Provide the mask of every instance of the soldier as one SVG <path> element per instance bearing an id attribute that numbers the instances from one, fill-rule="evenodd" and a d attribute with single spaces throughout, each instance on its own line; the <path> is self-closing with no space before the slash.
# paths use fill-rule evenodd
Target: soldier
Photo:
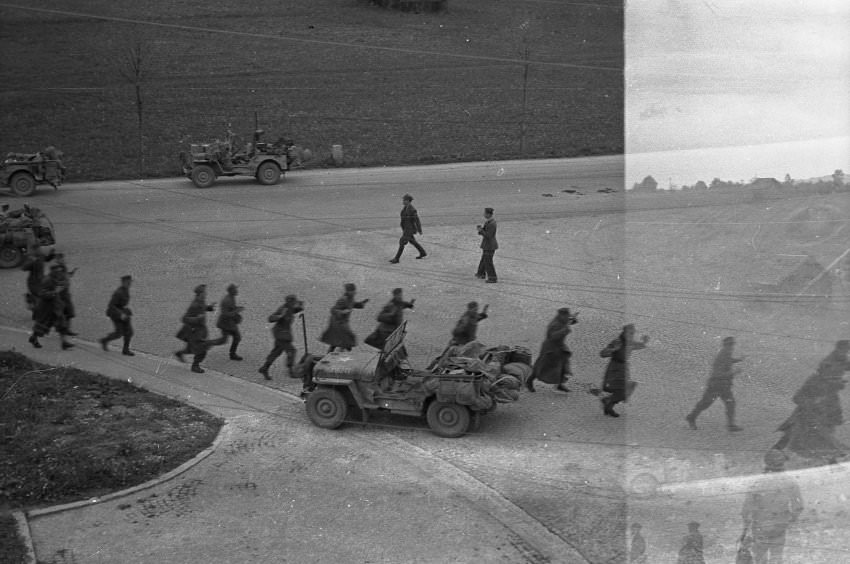
<path id="1" fill-rule="evenodd" d="M 130 342 L 133 335 L 133 329 L 131 323 L 132 312 L 128 306 L 130 298 L 129 290 L 132 282 L 132 275 L 125 275 L 121 277 L 121 284 L 113 293 L 107 307 L 106 314 L 114 324 L 114 331 L 108 335 L 99 340 L 101 346 L 104 351 L 108 351 L 108 343 L 113 340 L 123 337 L 123 345 L 122 354 L 126 356 L 134 356 L 134 354 L 130 349 Z"/>
<path id="2" fill-rule="evenodd" d="M 274 347 L 267 357 L 265 362 L 258 370 L 266 380 L 271 380 L 268 371 L 272 364 L 285 351 L 287 355 L 286 366 L 291 376 L 295 360 L 296 350 L 293 344 L 293 338 L 291 326 L 296 314 L 303 312 L 305 304 L 294 295 L 288 295 L 285 299 L 285 303 L 268 317 L 268 322 L 273 323 L 272 333 L 274 338 Z"/>
<path id="3" fill-rule="evenodd" d="M 646 549 L 646 543 L 641 533 L 642 526 L 638 523 L 634 523 L 631 525 L 632 535 L 629 548 L 629 564 L 647 564 Z"/>
<path id="4" fill-rule="evenodd" d="M 534 364 L 532 374 L 526 381 L 526 387 L 531 392 L 535 391 L 533 381 L 537 379 L 548 384 L 557 384 L 556 389 L 569 393 L 566 383 L 571 372 L 570 367 L 570 358 L 572 354 L 565 342 L 566 337 L 571 331 L 570 326 L 578 322 L 575 316 L 571 316 L 569 308 L 559 308 L 556 316 L 549 324 L 546 331 L 546 338 L 542 345 L 537 359 Z"/>
<path id="5" fill-rule="evenodd" d="M 228 284 L 226 291 L 226 295 L 221 299 L 219 314 L 216 325 L 221 331 L 221 337 L 207 344 L 210 346 L 216 346 L 226 344 L 228 337 L 232 337 L 229 354 L 230 360 L 240 361 L 244 359 L 236 352 L 241 339 L 241 334 L 238 326 L 242 321 L 242 317 L 241 312 L 245 309 L 241 306 L 237 306 L 235 297 L 238 295 L 238 287 L 234 284 Z"/>
<path id="6" fill-rule="evenodd" d="M 22 270 L 27 271 L 27 286 L 28 292 L 25 297 L 27 308 L 31 310 L 34 320 L 38 302 L 38 296 L 41 285 L 45 277 L 45 263 L 54 259 L 54 254 L 52 250 L 46 255 L 42 252 L 41 248 L 36 243 L 30 246 L 27 255 L 27 259 L 22 266 Z"/>
<path id="7" fill-rule="evenodd" d="M 404 309 L 414 309 L 415 298 L 408 302 L 404 301 L 403 296 L 403 290 L 400 288 L 395 288 L 392 292 L 392 298 L 383 308 L 376 318 L 379 323 L 377 327 L 363 342 L 378 349 L 382 349 L 388 337 L 403 323 L 404 317 Z"/>
<path id="8" fill-rule="evenodd" d="M 475 276 L 480 279 L 486 279 L 486 283 L 497 283 L 497 277 L 493 261 L 495 252 L 498 248 L 496 237 L 497 224 L 493 216 L 494 211 L 493 208 L 487 207 L 484 212 L 485 223 L 477 226 L 478 233 L 482 238 L 480 246 L 482 250 L 482 256 Z"/>
<path id="9" fill-rule="evenodd" d="M 427 256 L 425 249 L 416 241 L 415 234 L 422 234 L 421 223 L 416 209 L 412 204 L 413 197 L 406 193 L 403 197 L 403 207 L 401 211 L 401 226 L 403 233 L 399 241 L 399 246 L 395 257 L 388 262 L 395 264 L 398 263 L 406 245 L 410 243 L 416 248 L 419 254 L 415 259 L 421 259 Z"/>
<path id="10" fill-rule="evenodd" d="M 700 523 L 693 521 L 688 524 L 688 533 L 683 540 L 683 545 L 678 554 L 677 564 L 705 564 L 703 549 L 703 536 L 699 531 Z"/>
<path id="11" fill-rule="evenodd" d="M 745 357 L 737 358 L 732 357 L 735 343 L 734 337 L 726 337 L 723 341 L 722 349 L 717 355 L 714 361 L 711 374 L 708 380 L 702 397 L 692 411 L 685 417 L 691 429 L 697 429 L 696 422 L 698 415 L 712 405 L 718 397 L 723 401 L 726 409 L 727 429 L 731 432 L 741 431 L 743 429 L 735 424 L 735 409 L 736 403 L 732 391 L 733 377 L 741 372 L 739 368 L 734 368 L 734 364 L 743 361 Z"/>
<path id="12" fill-rule="evenodd" d="M 843 375 L 850 367 L 847 357 L 850 341 L 842 340 L 837 342 L 832 353 L 821 362 L 817 372 L 808 378 L 792 398 L 797 407 L 790 417 L 778 427 L 777 431 L 782 431 L 783 435 L 773 448 L 780 451 L 787 446 L 798 455 L 810 459 L 824 459 L 830 463 L 835 463 L 837 458 L 846 455 L 848 447 L 835 437 L 835 428 L 843 423 L 843 413 L 838 392 L 846 386 Z"/>
<path id="13" fill-rule="evenodd" d="M 206 284 L 201 284 L 194 289 L 195 297 L 182 318 L 183 325 L 177 334 L 177 338 L 186 342 L 185 349 L 175 352 L 175 356 L 181 361 L 185 363 L 184 354 L 193 354 L 193 363 L 190 370 L 197 373 L 205 373 L 200 364 L 206 356 L 208 348 L 207 338 L 208 334 L 206 323 L 206 313 L 214 311 L 214 305 L 206 305 Z"/>
<path id="14" fill-rule="evenodd" d="M 65 311 L 64 311 L 66 334 L 70 336 L 78 335 L 70 329 L 71 321 L 75 316 L 75 308 L 71 298 L 70 289 L 70 280 L 78 269 L 69 270 L 65 261 L 64 253 L 55 253 L 55 257 L 56 265 L 60 266 L 63 279 L 61 286 L 62 289 L 60 297 L 64 305 Z"/>
<path id="15" fill-rule="evenodd" d="M 345 283 L 344 288 L 344 295 L 338 299 L 332 308 L 328 326 L 321 336 L 320 341 L 329 345 L 329 353 L 336 348 L 349 351 L 356 345 L 356 337 L 350 327 L 349 320 L 352 309 L 362 309 L 369 300 L 355 301 L 356 287 L 353 283 Z"/>
<path id="16" fill-rule="evenodd" d="M 66 278 L 60 265 L 55 264 L 50 266 L 50 273 L 47 278 L 43 280 L 38 292 L 38 303 L 34 317 L 35 323 L 29 341 L 35 348 L 43 348 L 37 339 L 45 335 L 54 327 L 59 334 L 61 341 L 61 349 L 66 350 L 75 346 L 66 340 L 66 336 L 69 335 L 65 314 L 66 308 L 61 296 Z"/>
<path id="17" fill-rule="evenodd" d="M 449 346 L 461 346 L 476 340 L 478 323 L 482 320 L 488 318 L 488 303 L 479 314 L 478 309 L 478 303 L 474 301 L 468 303 L 466 312 L 461 316 L 452 332 L 452 339 Z"/>
<path id="18" fill-rule="evenodd" d="M 803 508 L 803 503 L 799 487 L 795 481 L 789 477 L 775 474 L 783 473 L 786 457 L 782 452 L 772 448 L 764 457 L 765 467 L 764 472 L 775 475 L 766 477 L 755 483 L 747 495 L 742 510 L 742 515 L 745 531 L 750 528 L 753 539 L 753 553 L 755 564 L 772 564 L 781 563 L 787 530 L 791 524 L 795 523 Z"/>
<path id="19" fill-rule="evenodd" d="M 603 390 L 611 394 L 601 399 L 604 414 L 613 417 L 620 417 L 613 409 L 614 405 L 627 400 L 634 387 L 634 383 L 630 382 L 628 361 L 632 350 L 645 349 L 650 337 L 644 335 L 641 342 L 634 341 L 635 328 L 632 323 L 624 326 L 620 336 L 599 353 L 602 358 L 611 358 L 605 373 L 603 383 Z"/>

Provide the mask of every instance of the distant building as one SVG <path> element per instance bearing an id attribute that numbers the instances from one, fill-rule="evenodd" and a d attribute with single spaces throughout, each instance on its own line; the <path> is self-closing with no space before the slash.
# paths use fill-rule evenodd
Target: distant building
<path id="1" fill-rule="evenodd" d="M 633 190 L 637 192 L 656 192 L 658 184 L 656 180 L 651 176 L 646 176 L 642 182 L 634 184 Z"/>
<path id="2" fill-rule="evenodd" d="M 763 189 L 767 190 L 772 189 L 782 189 L 783 184 L 775 178 L 771 177 L 763 177 L 759 178 L 755 178 L 749 185 L 750 188 L 755 189 Z"/>

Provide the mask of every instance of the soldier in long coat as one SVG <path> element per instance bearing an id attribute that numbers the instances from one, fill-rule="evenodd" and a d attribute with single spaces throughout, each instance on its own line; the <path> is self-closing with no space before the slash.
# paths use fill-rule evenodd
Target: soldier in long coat
<path id="1" fill-rule="evenodd" d="M 70 270 L 68 268 L 63 253 L 55 253 L 55 262 L 60 268 L 63 279 L 61 286 L 62 288 L 60 296 L 65 308 L 64 312 L 66 332 L 67 335 L 74 336 L 78 334 L 74 332 L 70 329 L 71 321 L 75 316 L 75 310 L 70 291 L 70 283 L 71 279 L 76 272 L 77 268 Z"/>
<path id="2" fill-rule="evenodd" d="M 537 359 L 534 364 L 532 374 L 526 381 L 526 387 L 531 392 L 536 391 L 532 382 L 536 379 L 548 384 L 556 384 L 556 389 L 566 392 L 570 391 L 566 386 L 567 378 L 571 374 L 570 365 L 570 358 L 572 354 L 565 341 L 566 337 L 571 331 L 570 326 L 577 323 L 577 319 L 570 315 L 569 308 L 559 308 L 556 316 L 549 324 L 546 331 L 546 337 L 542 345 Z"/>
<path id="3" fill-rule="evenodd" d="M 400 288 L 395 288 L 392 292 L 392 298 L 382 309 L 377 317 L 378 325 L 374 331 L 364 339 L 365 343 L 378 349 L 382 349 L 387 339 L 404 321 L 404 309 L 414 309 L 415 298 L 408 302 L 403 299 L 403 290 Z"/>
<path id="4" fill-rule="evenodd" d="M 710 376 L 708 380 L 702 397 L 686 417 L 691 429 L 697 429 L 696 420 L 699 414 L 710 407 L 713 402 L 719 398 L 723 401 L 726 409 L 727 429 L 732 432 L 743 430 L 735 422 L 735 413 L 736 403 L 732 391 L 733 379 L 741 370 L 734 368 L 734 364 L 743 361 L 743 357 L 739 358 L 733 357 L 735 341 L 734 337 L 726 337 L 723 341 L 722 349 L 715 358 Z"/>
<path id="5" fill-rule="evenodd" d="M 27 259 L 21 267 L 23 270 L 28 272 L 27 279 L 27 294 L 25 298 L 28 307 L 33 313 L 33 320 L 35 317 L 38 301 L 38 295 L 40 291 L 41 285 L 45 278 L 45 263 L 54 259 L 54 254 L 52 249 L 46 256 L 38 245 L 32 245 L 29 250 L 27 255 Z"/>
<path id="6" fill-rule="evenodd" d="M 113 340 L 123 338 L 123 345 L 122 354 L 126 356 L 134 356 L 134 354 L 130 349 L 130 343 L 134 332 L 131 324 L 132 312 L 128 306 L 130 299 L 129 290 L 132 282 L 132 278 L 129 274 L 121 277 L 121 285 L 113 293 L 107 306 L 106 315 L 113 322 L 114 328 L 113 332 L 99 340 L 101 346 L 104 351 L 108 351 L 108 343 Z"/>
<path id="7" fill-rule="evenodd" d="M 630 380 L 629 368 L 628 364 L 630 355 L 633 350 L 639 350 L 645 348 L 650 337 L 644 335 L 641 342 L 634 341 L 635 328 L 632 323 L 624 326 L 620 336 L 599 353 L 604 358 L 610 358 L 603 380 L 603 390 L 610 393 L 601 399 L 604 414 L 613 417 L 620 417 L 613 409 L 613 406 L 626 400 L 634 385 Z"/>
<path id="8" fill-rule="evenodd" d="M 214 311 L 214 305 L 206 304 L 206 284 L 201 284 L 194 289 L 195 297 L 181 320 L 183 325 L 177 334 L 177 338 L 184 341 L 186 344 L 185 349 L 175 352 L 175 356 L 184 363 L 184 354 L 193 354 L 192 372 L 205 373 L 199 364 L 205 359 L 208 348 L 207 338 L 208 334 L 206 323 L 206 313 Z"/>
<path id="9" fill-rule="evenodd" d="M 843 423 L 843 415 L 839 393 L 846 385 L 843 379 L 844 372 L 850 370 L 850 363 L 847 358 L 850 342 L 846 341 L 838 341 L 834 351 L 820 363 L 818 370 L 814 375 L 810 376 L 793 397 L 796 408 L 790 417 L 777 428 L 784 434 L 773 448 L 779 450 L 787 447 L 802 457 L 810 459 L 823 459 L 834 464 L 837 458 L 847 454 L 849 448 L 835 437 L 835 428 Z"/>
<path id="10" fill-rule="evenodd" d="M 320 337 L 320 341 L 329 345 L 329 353 L 338 348 L 345 350 L 351 350 L 356 344 L 356 337 L 349 326 L 350 315 L 353 309 L 362 309 L 369 300 L 355 301 L 356 287 L 353 283 L 345 283 L 344 288 L 344 295 L 338 299 L 330 311 L 329 325 Z"/>
<path id="11" fill-rule="evenodd" d="M 461 346 L 476 340 L 478 323 L 488 317 L 488 305 L 486 304 L 481 312 L 478 311 L 478 303 L 474 301 L 468 303 L 466 312 L 461 316 L 452 332 L 452 339 L 449 346 Z"/>
<path id="12" fill-rule="evenodd" d="M 50 332 L 51 328 L 55 328 L 60 337 L 62 350 L 67 350 L 75 345 L 67 341 L 66 337 L 69 333 L 65 316 L 66 308 L 61 296 L 66 278 L 63 273 L 60 265 L 55 264 L 50 267 L 50 275 L 43 280 L 38 292 L 38 304 L 35 312 L 33 332 L 28 341 L 36 348 L 41 348 L 38 338 L 44 336 Z"/>
<path id="13" fill-rule="evenodd" d="M 241 312 L 245 309 L 241 306 L 237 306 L 236 301 L 236 297 L 238 294 L 238 288 L 234 283 L 227 286 L 227 292 L 220 302 L 219 314 L 216 325 L 221 331 L 221 337 L 209 344 L 216 346 L 225 344 L 228 338 L 232 337 L 229 353 L 229 358 L 236 361 L 240 361 L 244 358 L 237 354 L 237 348 L 241 341 L 241 334 L 238 326 L 242 321 L 242 317 Z"/>
<path id="14" fill-rule="evenodd" d="M 285 303 L 268 317 L 268 321 L 274 324 L 272 331 L 274 339 L 274 347 L 267 357 L 264 364 L 257 371 L 262 374 L 266 380 L 271 380 L 268 371 L 275 360 L 285 352 L 287 356 L 286 365 L 291 376 L 295 361 L 296 350 L 293 345 L 292 322 L 296 315 L 304 310 L 304 304 L 294 295 L 288 295 L 285 299 Z"/>
<path id="15" fill-rule="evenodd" d="M 416 209 L 412 204 L 413 197 L 406 193 L 403 197 L 403 207 L 400 214 L 401 218 L 400 225 L 403 232 L 399 242 L 399 246 L 395 257 L 388 262 L 395 264 L 398 263 L 406 245 L 410 243 L 416 248 L 419 254 L 416 258 L 421 259 L 427 256 L 425 249 L 416 241 L 415 234 L 422 234 L 422 229 L 420 220 Z"/>

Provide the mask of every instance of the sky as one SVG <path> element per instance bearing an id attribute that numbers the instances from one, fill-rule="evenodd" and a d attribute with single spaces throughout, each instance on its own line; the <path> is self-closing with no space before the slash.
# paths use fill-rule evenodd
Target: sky
<path id="1" fill-rule="evenodd" d="M 827 175 L 840 168 L 850 173 L 850 0 L 627 0 L 626 11 L 626 182 L 628 186 L 651 173 L 663 187 L 719 178 L 733 180 L 764 176 L 804 178 Z"/>

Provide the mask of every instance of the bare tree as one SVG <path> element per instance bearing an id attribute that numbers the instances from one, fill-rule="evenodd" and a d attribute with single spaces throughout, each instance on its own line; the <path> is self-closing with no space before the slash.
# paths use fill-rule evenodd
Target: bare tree
<path id="1" fill-rule="evenodd" d="M 137 40 L 133 45 L 129 47 L 125 53 L 125 57 L 119 69 L 121 74 L 134 88 L 138 130 L 138 144 L 137 151 L 139 178 L 142 178 L 144 174 L 144 146 L 143 137 L 144 109 L 142 87 L 146 78 L 145 67 L 145 51 L 142 42 Z"/>

